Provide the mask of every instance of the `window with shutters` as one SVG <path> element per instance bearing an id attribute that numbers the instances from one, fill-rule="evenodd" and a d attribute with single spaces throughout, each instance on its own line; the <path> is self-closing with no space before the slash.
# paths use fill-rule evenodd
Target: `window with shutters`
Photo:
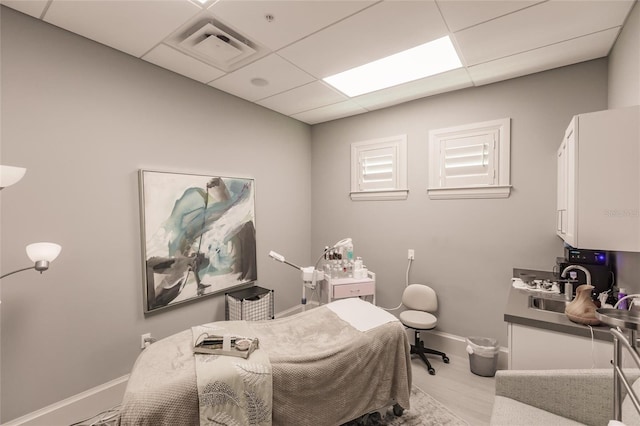
<path id="1" fill-rule="evenodd" d="M 406 199 L 408 194 L 407 183 L 407 140 L 405 135 L 351 143 L 351 200 L 391 200 Z"/>
<path id="2" fill-rule="evenodd" d="M 429 131 L 429 181 L 428 194 L 431 199 L 467 198 L 507 198 L 510 194 L 510 118 Z"/>

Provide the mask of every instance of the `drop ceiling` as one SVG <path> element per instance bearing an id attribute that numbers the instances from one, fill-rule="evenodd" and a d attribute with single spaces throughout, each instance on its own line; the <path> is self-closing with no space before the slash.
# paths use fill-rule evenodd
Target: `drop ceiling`
<path id="1" fill-rule="evenodd" d="M 3 5 L 223 91 L 304 122 L 314 124 L 362 113 L 445 92 L 482 85 L 607 56 L 636 0 L 492 0 L 387 0 L 379 1 L 357 0 L 255 0 L 132 0 L 0 0 Z M 350 98 L 323 82 L 323 78 L 441 37 L 450 35 L 463 64 L 461 68 L 375 92 Z"/>

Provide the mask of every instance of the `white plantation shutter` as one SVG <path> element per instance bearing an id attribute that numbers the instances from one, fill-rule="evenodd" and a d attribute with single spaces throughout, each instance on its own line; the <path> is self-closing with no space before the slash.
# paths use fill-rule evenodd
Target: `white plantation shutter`
<path id="1" fill-rule="evenodd" d="M 495 133 L 491 133 L 451 139 L 441 139 L 440 154 L 440 172 L 441 186 L 465 186 L 492 185 L 495 180 L 495 168 L 496 146 Z"/>
<path id="2" fill-rule="evenodd" d="M 351 143 L 351 199 L 358 200 L 387 199 L 385 200 L 406 199 L 408 193 L 407 186 L 407 160 L 406 135 L 385 138 Z"/>
<path id="3" fill-rule="evenodd" d="M 429 184 L 428 191 L 430 198 L 437 199 L 466 198 L 507 198 L 510 193 L 510 118 L 429 131 Z"/>
<path id="4" fill-rule="evenodd" d="M 395 189 L 397 185 L 396 178 L 397 172 L 396 168 L 397 158 L 396 150 L 392 147 L 376 149 L 363 149 L 359 154 L 359 191 L 390 189 Z"/>

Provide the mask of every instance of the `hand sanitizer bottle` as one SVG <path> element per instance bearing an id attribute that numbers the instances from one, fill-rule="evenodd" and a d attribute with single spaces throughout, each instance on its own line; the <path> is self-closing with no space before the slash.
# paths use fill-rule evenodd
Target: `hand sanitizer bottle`
<path id="1" fill-rule="evenodd" d="M 347 246 L 346 250 L 346 254 L 347 260 L 352 261 L 353 259 L 354 250 L 353 248 L 353 244 L 350 242 Z"/>
<path id="2" fill-rule="evenodd" d="M 621 301 L 619 300 L 623 298 L 628 295 L 627 294 L 626 289 L 622 288 L 619 288 L 618 295 L 618 300 L 620 301 L 618 304 L 618 309 L 623 310 L 628 310 L 628 308 L 627 299 Z"/>

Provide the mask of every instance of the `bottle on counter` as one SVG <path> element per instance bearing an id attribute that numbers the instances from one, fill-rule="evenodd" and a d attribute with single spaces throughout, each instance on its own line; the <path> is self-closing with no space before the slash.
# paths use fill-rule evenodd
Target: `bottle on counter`
<path id="1" fill-rule="evenodd" d="M 352 261 L 353 260 L 354 250 L 352 241 L 349 238 L 349 242 L 346 248 L 346 259 L 350 261 Z"/>
<path id="2" fill-rule="evenodd" d="M 363 262 L 361 257 L 357 257 L 354 263 L 354 268 L 355 270 L 359 270 L 362 269 L 363 265 Z"/>
<path id="3" fill-rule="evenodd" d="M 618 302 L 619 300 L 618 309 L 623 310 L 628 310 L 628 300 L 625 299 L 625 300 L 619 301 L 627 295 L 627 293 L 625 288 L 619 288 L 618 295 Z"/>

